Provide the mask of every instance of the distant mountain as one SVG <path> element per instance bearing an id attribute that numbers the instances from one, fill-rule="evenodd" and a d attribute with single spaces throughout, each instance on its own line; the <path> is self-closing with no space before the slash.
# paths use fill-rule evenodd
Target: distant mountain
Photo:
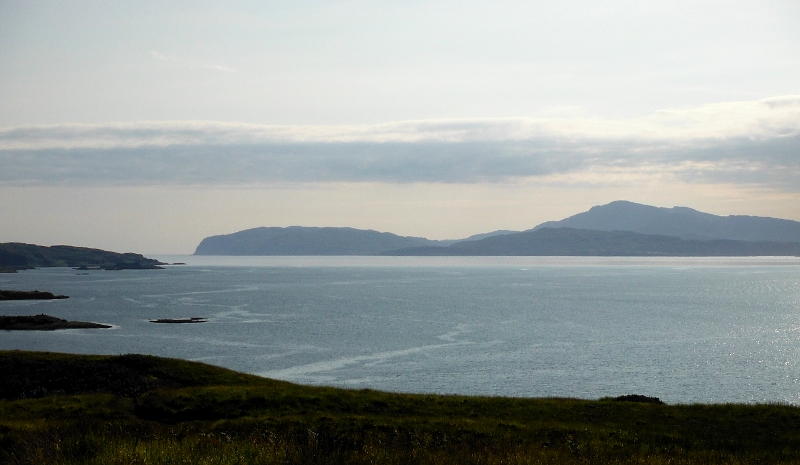
<path id="1" fill-rule="evenodd" d="M 159 269 L 164 264 L 157 260 L 147 258 L 139 254 L 131 253 L 119 253 L 90 248 L 76 247 L 63 245 L 45 246 L 21 243 L 0 243 L 0 271 L 12 271 L 40 267 L 88 267 L 110 270 L 133 269 Z"/>
<path id="2" fill-rule="evenodd" d="M 439 242 L 417 237 L 408 237 L 368 230 L 362 230 L 351 228 L 321 227 L 294 227 L 261 227 L 224 235 L 213 236 L 203 239 L 195 251 L 195 255 L 376 255 L 389 250 L 404 248 L 441 245 Z"/>
<path id="3" fill-rule="evenodd" d="M 589 210 L 559 221 L 552 221 L 540 224 L 533 229 L 567 227 L 571 228 L 604 231 L 628 231 L 652 235 L 675 236 L 686 239 L 724 239 L 748 241 L 800 242 L 800 222 L 766 217 L 746 216 L 719 216 L 684 207 L 663 208 L 639 204 L 627 201 L 616 201 L 605 205 L 593 207 Z"/>
<path id="4" fill-rule="evenodd" d="M 435 240 L 435 245 L 440 246 L 449 246 L 460 242 L 475 241 L 494 236 L 512 234 L 520 232 L 521 231 L 503 230 L 497 230 L 492 232 L 475 234 L 463 239 L 447 240 Z"/>
<path id="5" fill-rule="evenodd" d="M 718 216 L 683 207 L 661 208 L 624 201 L 616 201 L 561 220 L 544 223 L 528 231 L 518 232 L 503 230 L 474 235 L 462 240 L 435 241 L 417 237 L 408 237 L 374 231 L 349 228 L 286 227 L 262 227 L 204 239 L 197 248 L 195 255 L 532 255 L 705 256 L 800 255 L 800 222 L 773 218 L 746 216 Z"/>
<path id="6" fill-rule="evenodd" d="M 468 237 L 464 239 L 451 241 L 452 243 L 481 240 L 489 237 L 506 235 L 513 234 L 520 232 L 521 231 L 503 230 L 492 231 L 494 232 L 476 234 Z M 445 242 L 444 240 L 439 242 Z"/>
<path id="7" fill-rule="evenodd" d="M 213 236 L 203 239 L 195 251 L 194 255 L 378 255 L 391 250 L 419 247 L 442 247 L 465 241 L 474 241 L 489 237 L 514 233 L 514 231 L 500 230 L 488 233 L 474 235 L 464 239 L 454 240 L 431 240 L 419 237 L 401 236 L 390 233 L 342 227 L 309 227 L 294 226 L 290 227 L 262 227 L 245 230 L 230 234 Z"/>
<path id="8" fill-rule="evenodd" d="M 672 236 L 640 234 L 628 231 L 601 231 L 563 227 L 561 228 L 540 228 L 519 233 L 489 237 L 478 241 L 460 242 L 447 247 L 418 247 L 384 252 L 384 255 L 401 256 L 685 256 L 800 256 L 800 242 L 739 241 L 724 239 L 704 240 L 688 239 Z"/>

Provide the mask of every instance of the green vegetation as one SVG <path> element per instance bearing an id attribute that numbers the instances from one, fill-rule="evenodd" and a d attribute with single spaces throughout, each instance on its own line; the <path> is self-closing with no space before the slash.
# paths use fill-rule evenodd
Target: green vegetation
<path id="1" fill-rule="evenodd" d="M 147 258 L 139 254 L 131 253 L 118 253 L 97 249 L 59 245 L 50 247 L 21 243 L 0 243 L 0 272 L 10 272 L 39 267 L 78 267 L 84 269 L 120 270 L 125 269 L 158 269 L 164 264 L 157 260 Z"/>
<path id="2" fill-rule="evenodd" d="M 665 405 L 641 396 L 621 400 L 527 399 L 401 394 L 304 386 L 246 375 L 197 363 L 136 355 L 114 357 L 0 351 L 0 463 L 21 464 L 197 464 L 619 464 L 691 464 L 800 463 L 800 408 L 782 405 Z"/>

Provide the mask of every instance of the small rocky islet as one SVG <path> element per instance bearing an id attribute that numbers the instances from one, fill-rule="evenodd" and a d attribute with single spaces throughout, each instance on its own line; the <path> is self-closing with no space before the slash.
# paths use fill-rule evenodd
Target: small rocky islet
<path id="1" fill-rule="evenodd" d="M 154 319 L 148 320 L 152 323 L 169 324 L 201 323 L 207 322 L 207 319 L 203 317 L 190 317 L 188 318 L 164 318 Z"/>

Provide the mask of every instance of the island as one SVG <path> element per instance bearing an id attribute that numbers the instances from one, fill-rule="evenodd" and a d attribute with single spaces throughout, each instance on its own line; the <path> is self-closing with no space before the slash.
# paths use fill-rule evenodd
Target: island
<path id="1" fill-rule="evenodd" d="M 147 258 L 140 254 L 132 253 L 120 253 L 96 249 L 63 245 L 47 246 L 12 242 L 10 243 L 0 243 L 0 272 L 15 272 L 21 270 L 43 267 L 72 267 L 84 270 L 131 270 L 162 269 L 163 263 L 154 259 Z"/>
<path id="2" fill-rule="evenodd" d="M 152 323 L 165 323 L 172 324 L 195 323 L 203 323 L 207 322 L 207 319 L 202 317 L 191 317 L 187 318 L 162 318 L 160 319 L 148 320 Z"/>
<path id="3" fill-rule="evenodd" d="M 48 331 L 64 329 L 106 329 L 113 326 L 96 323 L 71 321 L 43 314 L 32 316 L 0 316 L 0 330 L 39 330 Z"/>
<path id="4" fill-rule="evenodd" d="M 30 291 L 8 290 L 0 290 L 0 301 L 5 300 L 42 300 L 65 299 L 69 297 L 65 295 L 56 295 L 50 292 L 38 291 L 39 290 Z"/>

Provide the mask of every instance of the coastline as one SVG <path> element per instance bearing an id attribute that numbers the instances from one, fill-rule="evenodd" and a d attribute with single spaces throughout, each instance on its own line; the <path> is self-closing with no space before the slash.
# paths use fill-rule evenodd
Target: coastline
<path id="1" fill-rule="evenodd" d="M 11 331 L 50 331 L 66 329 L 108 329 L 113 326 L 98 323 L 74 321 L 70 321 L 43 314 L 31 316 L 0 316 L 0 330 Z"/>
<path id="2" fill-rule="evenodd" d="M 181 262 L 187 267 L 505 267 L 528 266 L 713 266 L 800 266 L 800 257 L 789 256 L 779 257 L 768 256 L 760 257 L 622 257 L 574 256 L 307 256 L 293 255 L 289 256 L 187 255 L 166 255 L 152 255 L 161 262 Z"/>
<path id="3" fill-rule="evenodd" d="M 48 300 L 65 299 L 70 297 L 64 295 L 56 295 L 50 292 L 34 290 L 35 291 L 5 290 L 0 290 L 0 301 L 11 300 Z"/>

